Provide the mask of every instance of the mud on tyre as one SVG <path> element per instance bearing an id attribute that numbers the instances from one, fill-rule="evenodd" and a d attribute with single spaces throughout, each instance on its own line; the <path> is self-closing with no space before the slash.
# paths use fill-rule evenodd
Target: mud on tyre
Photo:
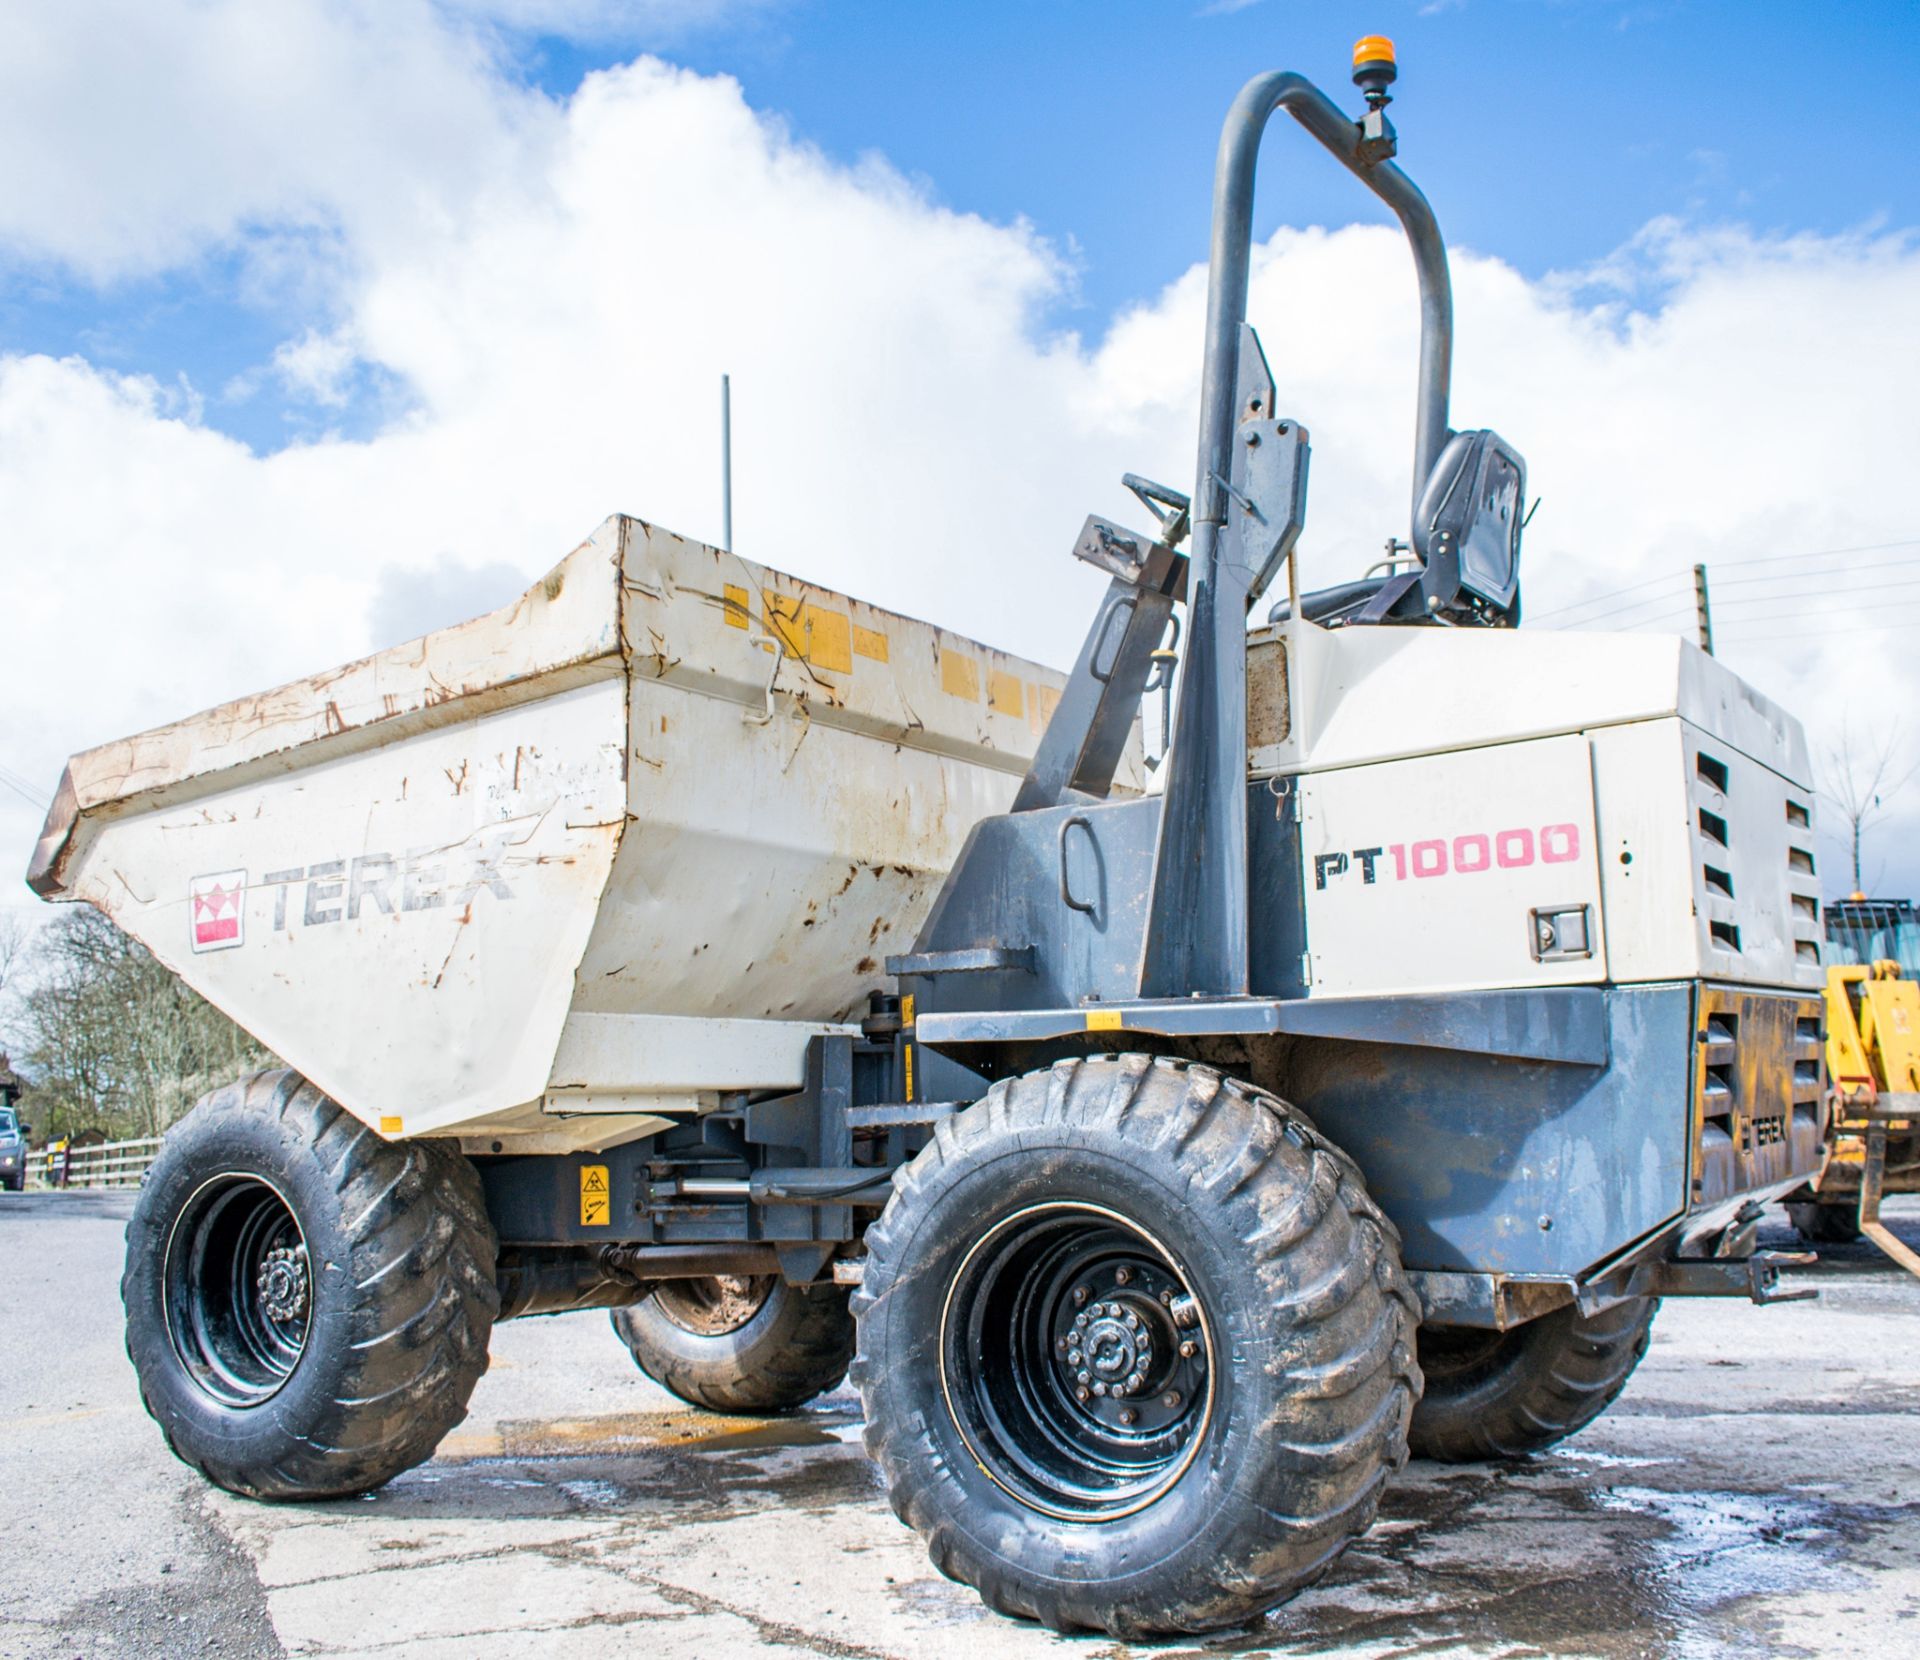
<path id="1" fill-rule="evenodd" d="M 476 1172 L 457 1150 L 436 1142 L 386 1143 L 299 1075 L 285 1070 L 262 1072 L 210 1093 L 169 1132 L 129 1220 L 123 1289 L 128 1347 L 145 1405 L 177 1455 L 223 1489 L 263 1499 L 318 1499 L 364 1492 L 423 1460 L 460 1419 L 487 1363 L 487 1343 L 499 1300 L 494 1280 L 495 1245 Z"/>
<path id="2" fill-rule="evenodd" d="M 1542 1451 L 1587 1426 L 1620 1394 L 1648 1346 L 1658 1298 L 1630 1299 L 1589 1317 L 1567 1306 L 1503 1333 L 1479 1328 L 1428 1326 L 1419 1333 L 1419 1356 L 1426 1382 L 1425 1394 L 1414 1414 L 1410 1440 L 1415 1456 L 1448 1462 L 1518 1458 Z"/>
<path id="3" fill-rule="evenodd" d="M 1241 1624 L 1311 1582 L 1373 1518 L 1384 1481 L 1405 1460 L 1407 1419 L 1421 1388 L 1414 1350 L 1418 1307 L 1399 1262 L 1397 1234 L 1368 1198 L 1356 1167 L 1282 1101 L 1205 1067 L 1128 1054 L 1074 1061 L 996 1085 L 982 1101 L 940 1126 L 934 1142 L 904 1170 L 882 1219 L 868 1231 L 855 1376 L 865 1407 L 868 1439 L 897 1513 L 925 1537 L 935 1565 L 1005 1613 L 1127 1638 Z"/>

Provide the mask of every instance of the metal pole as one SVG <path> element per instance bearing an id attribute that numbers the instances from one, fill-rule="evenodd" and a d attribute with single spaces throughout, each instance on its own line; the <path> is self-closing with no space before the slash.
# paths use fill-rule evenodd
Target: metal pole
<path id="1" fill-rule="evenodd" d="M 1695 563 L 1693 570 L 1697 617 L 1698 642 L 1702 650 L 1710 655 L 1714 654 L 1709 599 L 1707 572 L 1704 563 Z"/>
<path id="2" fill-rule="evenodd" d="M 721 379 L 721 479 L 722 501 L 722 548 L 730 553 L 733 549 L 731 485 L 730 375 L 723 373 Z"/>

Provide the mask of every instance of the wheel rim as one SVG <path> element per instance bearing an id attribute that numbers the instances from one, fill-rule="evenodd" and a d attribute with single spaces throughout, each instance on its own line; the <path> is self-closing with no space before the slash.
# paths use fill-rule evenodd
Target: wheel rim
<path id="1" fill-rule="evenodd" d="M 228 1173 L 205 1182 L 184 1205 L 169 1235 L 163 1274 L 166 1325 L 176 1353 L 187 1372 L 208 1395 L 233 1408 L 255 1407 L 275 1395 L 292 1375 L 304 1351 L 312 1320 L 310 1275 L 305 1240 L 294 1213 L 277 1186 L 255 1175 Z"/>
<path id="2" fill-rule="evenodd" d="M 776 1283 L 776 1277 L 715 1276 L 662 1283 L 654 1293 L 656 1305 L 669 1321 L 696 1336 L 713 1337 L 727 1335 L 744 1327 L 762 1310 Z"/>
<path id="3" fill-rule="evenodd" d="M 1143 1509 L 1176 1484 L 1199 1450 L 1213 1409 L 1214 1354 L 1207 1311 L 1175 1259 L 1158 1241 L 1117 1213 L 1089 1204 L 1057 1203 L 1028 1208 L 1002 1221 L 969 1251 L 953 1278 L 942 1314 L 941 1380 L 949 1412 L 979 1467 L 1001 1488 L 1032 1510 L 1071 1520 L 1105 1521 Z"/>

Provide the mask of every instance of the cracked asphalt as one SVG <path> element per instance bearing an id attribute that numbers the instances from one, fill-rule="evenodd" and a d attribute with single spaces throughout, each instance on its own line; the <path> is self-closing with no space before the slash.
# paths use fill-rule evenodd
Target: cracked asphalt
<path id="1" fill-rule="evenodd" d="M 125 1196 L 0 1195 L 0 1525 L 12 1593 L 0 1607 L 0 1656 L 528 1656 L 844 1656 L 870 1660 L 1242 1655 L 1900 1656 L 1920 1650 L 1920 1288 L 1863 1245 L 1832 1250 L 1795 1280 L 1821 1288 L 1817 1303 L 1670 1302 L 1657 1320 L 1651 1354 L 1614 1410 L 1559 1451 L 1515 1467 L 1413 1465 L 1390 1491 L 1379 1523 L 1318 1586 L 1249 1631 L 1157 1647 L 1060 1637 L 996 1617 L 929 1567 L 915 1537 L 893 1520 L 859 1447 L 858 1403 L 844 1390 L 793 1420 L 742 1423 L 686 1409 L 635 1374 L 600 1313 L 505 1325 L 469 1418 L 429 1464 L 354 1502 L 270 1508 L 211 1492 L 172 1459 L 141 1409 L 120 1341 L 117 1288 Z M 1920 1246 L 1920 1200 L 1890 1208 L 1898 1232 Z"/>

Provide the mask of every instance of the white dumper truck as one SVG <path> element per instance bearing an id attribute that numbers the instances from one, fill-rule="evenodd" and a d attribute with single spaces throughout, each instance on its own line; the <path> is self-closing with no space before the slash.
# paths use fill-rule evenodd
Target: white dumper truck
<path id="1" fill-rule="evenodd" d="M 280 1501 L 363 1491 L 426 1458 L 467 1407 L 497 1318 L 604 1306 L 647 1373 L 717 1411 L 792 1409 L 852 1373 L 893 1503 L 946 1570 L 1005 1612 L 1127 1636 L 1243 1623 L 1309 1581 L 1370 1521 L 1404 1459 L 1522 1456 L 1581 1428 L 1624 1386 L 1665 1295 L 1776 1297 L 1779 1261 L 1753 1250 L 1760 1203 L 1804 1182 L 1822 1156 L 1820 938 L 1807 748 L 1795 721 L 1679 639 L 1548 636 L 1517 628 L 1525 463 L 1496 434 L 1448 426 L 1451 311 L 1444 250 L 1427 204 L 1392 159 L 1387 42 L 1357 50 L 1358 121 L 1291 73 L 1249 82 L 1221 140 L 1195 496 L 1134 479 L 1155 533 L 1090 519 L 1077 548 L 1111 583 L 1069 677 L 617 517 L 505 611 L 72 759 L 29 872 L 38 893 L 96 905 L 288 1063 L 210 1094 L 168 1136 L 128 1228 L 127 1339 L 147 1405 L 178 1454 L 228 1490 Z M 1411 241 L 1424 314 L 1409 560 L 1383 574 L 1302 596 L 1292 556 L 1305 509 L 1307 448 L 1244 321 L 1254 156 L 1283 108 L 1397 214 Z M 1144 790 L 1138 712 L 1178 655 L 1177 709 L 1157 791 Z M 1249 610 L 1283 570 L 1287 596 L 1250 632 Z"/>

